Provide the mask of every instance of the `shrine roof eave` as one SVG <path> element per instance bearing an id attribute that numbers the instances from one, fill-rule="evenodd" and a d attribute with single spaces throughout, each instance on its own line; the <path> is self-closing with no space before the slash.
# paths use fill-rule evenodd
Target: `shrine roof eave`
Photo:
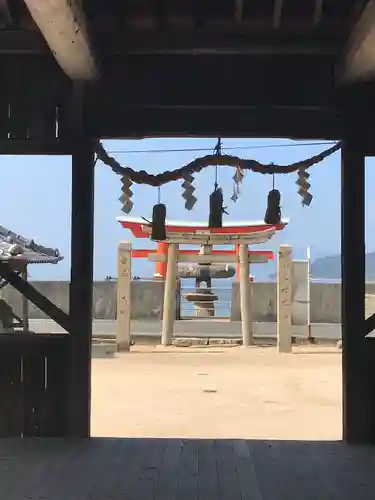
<path id="1" fill-rule="evenodd" d="M 0 261 L 7 262 L 18 262 L 22 261 L 28 264 L 56 264 L 63 259 L 58 250 L 53 248 L 46 247 L 36 244 L 33 239 L 28 239 L 9 230 L 2 226 L 0 226 Z"/>
<path id="2" fill-rule="evenodd" d="M 170 220 L 166 219 L 166 226 L 171 228 L 176 227 L 184 227 L 188 229 L 196 228 L 203 229 L 208 229 L 208 225 L 207 221 L 192 221 Z M 239 221 L 223 221 L 223 228 L 230 228 L 234 230 L 234 231 L 238 228 L 249 228 L 262 226 L 263 227 L 270 227 L 262 221 L 258 220 L 254 221 L 247 220 L 243 221 Z M 133 224 L 139 224 L 143 225 L 148 224 L 147 222 L 148 218 L 129 216 L 126 215 L 122 216 L 118 216 L 117 221 L 121 223 L 125 222 Z M 290 219 L 285 217 L 280 224 L 285 226 L 289 223 Z"/>

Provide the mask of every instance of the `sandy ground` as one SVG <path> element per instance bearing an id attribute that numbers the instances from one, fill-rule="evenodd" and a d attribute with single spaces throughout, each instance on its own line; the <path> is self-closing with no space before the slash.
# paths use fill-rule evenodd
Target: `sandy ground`
<path id="1" fill-rule="evenodd" d="M 92 435 L 112 437 L 183 437 L 210 438 L 249 438 L 327 440 L 341 439 L 341 356 L 335 348 L 307 347 L 295 348 L 293 354 L 277 354 L 275 348 L 210 347 L 166 348 L 145 346 L 134 348 L 131 353 L 121 354 L 115 358 L 93 359 L 92 416 Z"/>

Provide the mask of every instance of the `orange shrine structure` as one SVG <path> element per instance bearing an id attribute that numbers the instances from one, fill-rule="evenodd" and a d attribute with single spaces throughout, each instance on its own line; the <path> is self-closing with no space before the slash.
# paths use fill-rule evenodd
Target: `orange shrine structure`
<path id="1" fill-rule="evenodd" d="M 222 228 L 209 228 L 206 222 L 197 222 L 166 221 L 166 240 L 157 242 L 157 250 L 141 249 L 131 249 L 130 245 L 123 247 L 123 251 L 127 251 L 129 255 L 120 257 L 120 262 L 130 262 L 131 258 L 145 258 L 156 263 L 154 278 L 165 279 L 163 318 L 162 332 L 161 336 L 163 345 L 172 345 L 174 322 L 176 315 L 176 295 L 177 277 L 187 277 L 196 278 L 196 282 L 207 281 L 207 288 L 210 288 L 212 278 L 220 278 L 234 276 L 224 272 L 230 263 L 236 264 L 237 274 L 240 281 L 240 289 L 242 320 L 242 336 L 244 345 L 251 345 L 253 341 L 251 306 L 251 288 L 249 276 L 249 263 L 265 263 L 273 259 L 273 252 L 262 250 L 249 250 L 249 245 L 261 244 L 267 242 L 279 231 L 283 230 L 289 222 L 285 220 L 276 225 L 269 225 L 262 222 L 224 222 Z M 151 238 L 152 225 L 148 221 L 140 217 L 120 216 L 116 218 L 124 228 L 130 230 L 135 238 Z M 119 301 L 118 305 L 119 317 L 117 322 L 121 324 L 121 310 L 126 317 L 123 322 L 127 324 L 117 328 L 128 329 L 130 319 Z M 179 249 L 179 245 L 199 245 L 201 250 L 187 249 Z M 125 272 L 130 288 L 130 270 L 119 270 L 119 279 Z M 229 245 L 232 249 L 220 250 L 212 248 L 218 245 Z M 121 291 L 123 285 L 119 283 L 120 295 L 130 296 L 130 291 Z M 190 263 L 189 267 L 184 269 L 178 268 L 178 263 Z M 197 292 L 202 298 L 202 290 L 197 285 Z M 218 265 L 226 262 L 226 268 Z M 207 298 L 206 303 L 215 299 Z M 129 340 L 125 345 L 131 345 Z"/>
<path id="2" fill-rule="evenodd" d="M 202 239 L 209 234 L 210 245 L 221 245 L 233 243 L 233 249 L 211 249 L 211 255 L 231 256 L 239 254 L 240 245 L 237 240 L 243 239 L 245 234 L 249 239 L 248 244 L 259 244 L 265 235 L 264 231 L 278 231 L 284 229 L 289 221 L 284 221 L 276 226 L 270 226 L 262 222 L 250 222 L 224 223 L 222 228 L 209 228 L 202 222 L 192 222 L 170 221 L 166 223 L 167 238 L 172 239 L 179 239 L 184 244 L 201 244 Z M 154 278 L 166 279 L 167 270 L 168 241 L 158 241 L 156 249 L 132 249 L 132 258 L 146 258 L 150 260 L 155 260 L 155 267 Z M 119 216 L 117 219 L 124 228 L 130 230 L 135 238 L 145 238 L 150 239 L 151 227 L 144 219 L 130 216 Z M 268 250 L 249 250 L 250 263 L 261 263 L 273 260 L 274 256 L 273 252 Z M 198 255 L 199 251 L 194 249 L 178 249 L 179 255 L 193 256 Z M 240 275 L 239 260 L 236 264 L 236 272 L 238 279 Z M 229 261 L 233 260 L 228 256 Z"/>

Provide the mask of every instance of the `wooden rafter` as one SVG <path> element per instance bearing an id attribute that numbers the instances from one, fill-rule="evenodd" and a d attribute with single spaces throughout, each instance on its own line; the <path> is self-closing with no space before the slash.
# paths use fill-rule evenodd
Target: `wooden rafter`
<path id="1" fill-rule="evenodd" d="M 283 4 L 283 0 L 274 0 L 273 19 L 273 27 L 276 29 L 280 27 L 281 20 L 282 14 Z"/>
<path id="2" fill-rule="evenodd" d="M 244 0 L 235 0 L 235 21 L 238 23 L 242 22 L 243 18 Z"/>
<path id="3" fill-rule="evenodd" d="M 317 26 L 320 22 L 322 18 L 324 0 L 315 0 L 315 5 L 313 18 L 313 22 L 314 26 Z"/>
<path id="4" fill-rule="evenodd" d="M 8 28 L 11 23 L 11 16 L 8 3 L 8 0 L 0 0 L 0 29 Z"/>
<path id="5" fill-rule="evenodd" d="M 81 0 L 24 0 L 35 22 L 39 28 L 59 65 L 70 78 L 74 80 L 92 80 L 96 78 L 97 74 L 97 68 L 94 56 L 92 50 L 87 30 L 85 17 L 81 5 Z"/>
<path id="6" fill-rule="evenodd" d="M 339 81 L 347 83 L 357 81 L 362 81 L 372 79 L 375 73 L 375 0 L 369 0 L 363 11 L 350 36 L 348 45 L 343 58 L 343 66 L 339 73 Z"/>

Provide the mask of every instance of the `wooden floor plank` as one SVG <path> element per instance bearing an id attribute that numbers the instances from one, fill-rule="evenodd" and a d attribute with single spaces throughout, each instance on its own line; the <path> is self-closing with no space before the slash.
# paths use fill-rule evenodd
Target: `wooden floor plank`
<path id="1" fill-rule="evenodd" d="M 158 482 L 155 489 L 155 500 L 175 500 L 177 495 L 180 464 L 183 445 L 181 439 L 166 439 L 165 442 L 164 452 L 161 465 L 161 469 Z"/>
<path id="2" fill-rule="evenodd" d="M 184 500 L 324 500 L 367 500 L 375 497 L 375 448 L 349 447 L 343 443 L 315 442 L 173 439 L 96 439 L 79 441 L 58 439 L 12 439 L 0 440 L 0 498 L 11 500 Z"/>
<path id="3" fill-rule="evenodd" d="M 357 463 L 348 460 L 352 448 L 346 446 L 342 443 L 270 441 L 251 441 L 249 445 L 253 451 L 254 461 L 261 486 L 264 500 L 276 498 L 295 500 L 302 498 L 309 500 L 340 500 L 348 498 L 375 498 L 374 481 L 368 474 L 367 465 L 364 469 L 359 465 L 360 450 L 356 448 L 355 455 Z M 365 496 L 361 497 L 361 485 L 366 484 Z M 352 473 L 353 477 L 348 481 L 348 478 Z M 290 477 L 290 482 L 284 479 Z M 370 455 L 374 456 L 374 449 Z M 365 474 L 367 481 L 363 478 Z"/>
<path id="4" fill-rule="evenodd" d="M 25 475 L 35 461 L 35 457 L 32 453 L 30 457 L 26 456 L 20 461 L 17 446 L 18 440 L 8 439 L 0 439 L 0 498 L 6 498 L 10 500 L 17 499 L 16 495 L 17 493 L 15 486 L 18 484 L 20 478 L 24 479 Z"/>
<path id="5" fill-rule="evenodd" d="M 137 483 L 135 484 L 134 491 L 131 496 L 132 500 L 149 500 L 154 498 L 157 485 L 159 480 L 160 470 L 162 466 L 163 456 L 165 449 L 165 441 L 161 439 L 150 439 L 148 442 L 148 447 L 147 452 L 142 454 L 137 473 Z"/>
<path id="6" fill-rule="evenodd" d="M 196 500 L 198 497 L 198 454 L 199 440 L 191 439 L 182 439 L 182 449 L 180 461 L 180 466 L 178 476 L 178 481 L 177 496 L 178 500 Z"/>
<path id="7" fill-rule="evenodd" d="M 233 443 L 236 466 L 239 480 L 239 486 L 242 500 L 262 500 L 261 492 L 252 454 L 247 442 L 244 440 L 234 440 Z"/>
<path id="8" fill-rule="evenodd" d="M 110 498 L 113 493 L 123 498 L 128 492 L 127 482 L 129 481 L 129 477 L 134 471 L 134 459 L 137 455 L 138 444 L 136 440 L 132 439 L 122 440 L 121 439 L 110 440 L 107 452 L 107 458 L 104 464 L 104 479 L 103 472 L 99 472 L 100 482 L 95 486 L 95 490 L 91 492 L 90 500 L 100 500 Z"/>
<path id="9" fill-rule="evenodd" d="M 283 472 L 293 477 L 294 489 L 294 494 L 293 498 L 301 498 L 301 494 L 307 500 L 312 500 L 319 498 L 322 500 L 339 500 L 339 498 L 346 498 L 341 495 L 338 498 L 335 490 L 331 490 L 327 488 L 322 479 L 322 468 L 323 462 L 319 465 L 319 470 L 314 469 L 311 458 L 311 454 L 308 450 L 312 450 L 313 446 L 309 445 L 307 449 L 304 442 L 288 442 L 273 444 L 272 449 L 277 451 L 281 460 L 281 455 L 283 456 L 285 465 Z M 326 454 L 325 452 L 322 456 L 323 461 Z"/>
<path id="10" fill-rule="evenodd" d="M 63 449 L 56 453 L 56 448 L 53 442 L 49 442 L 41 441 L 36 447 L 34 439 L 26 438 L 23 442 L 23 446 L 18 446 L 14 449 L 18 461 L 23 464 L 23 471 L 20 477 L 16 478 L 9 491 L 17 490 L 21 498 L 32 498 L 39 495 L 38 491 L 43 481 L 47 481 L 52 484 L 53 478 L 52 478 L 54 469 L 59 470 L 64 463 L 65 463 Z"/>
<path id="11" fill-rule="evenodd" d="M 235 459 L 234 449 L 232 441 L 228 440 L 215 440 L 215 448 L 218 466 L 218 474 L 219 496 L 220 500 L 241 500 L 238 474 Z"/>
<path id="12" fill-rule="evenodd" d="M 251 448 L 256 466 L 257 473 L 262 490 L 263 498 L 265 500 L 276 498 L 280 500 L 301 500 L 300 481 L 301 470 L 306 467 L 306 460 L 300 463 L 297 471 L 288 458 L 288 454 L 286 450 L 286 442 L 270 441 L 269 442 L 261 441 L 256 442 L 252 441 L 248 444 Z M 305 494 L 302 496 L 305 500 Z"/>
<path id="13" fill-rule="evenodd" d="M 131 453 L 127 454 L 123 448 L 120 453 L 124 457 L 121 466 L 117 468 L 117 481 L 111 486 L 113 487 L 107 489 L 107 494 L 109 499 L 114 500 L 118 498 L 122 500 L 133 500 L 136 496 L 136 488 L 138 481 L 138 476 L 144 454 L 147 454 L 149 450 L 149 439 L 131 439 L 132 442 Z"/>
<path id="14" fill-rule="evenodd" d="M 333 443 L 327 448 L 325 453 L 322 452 L 321 446 L 310 443 L 304 447 L 304 455 L 308 454 L 310 467 L 314 477 L 319 476 L 323 491 L 329 492 L 332 498 L 338 499 L 347 498 L 354 498 L 357 500 L 365 500 L 369 498 L 375 498 L 375 479 L 369 477 L 369 469 L 375 471 L 375 455 L 373 447 L 357 446 L 347 447 L 346 452 L 342 454 L 342 443 Z"/>
<path id="15" fill-rule="evenodd" d="M 199 500 L 217 500 L 219 492 L 218 471 L 218 465 L 214 440 L 201 440 L 198 445 L 198 496 Z"/>

